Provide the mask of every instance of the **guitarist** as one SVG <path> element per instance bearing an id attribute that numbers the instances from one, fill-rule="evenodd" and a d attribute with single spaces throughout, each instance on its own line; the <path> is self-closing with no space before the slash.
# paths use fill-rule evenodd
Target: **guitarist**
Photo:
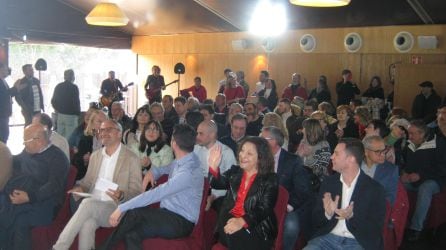
<path id="1" fill-rule="evenodd" d="M 154 103 L 152 102 L 157 102 L 161 103 L 162 99 L 162 95 L 161 91 L 165 86 L 164 77 L 160 74 L 161 70 L 159 66 L 155 65 L 152 68 L 152 75 L 147 76 L 146 85 L 145 83 L 144 88 L 146 91 L 146 96 L 148 99 L 150 104 Z"/>
<path id="2" fill-rule="evenodd" d="M 100 92 L 102 95 L 101 101 L 104 106 L 110 106 L 115 101 L 122 101 L 123 99 L 121 92 L 125 92 L 129 89 L 127 87 L 123 87 L 122 82 L 121 84 L 120 80 L 115 78 L 115 72 L 113 71 L 109 71 L 109 78 L 106 79 L 102 82 Z"/>

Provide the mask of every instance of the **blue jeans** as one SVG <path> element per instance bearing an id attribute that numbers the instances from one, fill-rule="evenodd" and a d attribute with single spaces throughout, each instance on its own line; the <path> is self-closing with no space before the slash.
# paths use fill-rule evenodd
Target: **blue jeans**
<path id="1" fill-rule="evenodd" d="M 295 210 L 286 214 L 284 225 L 283 240 L 283 249 L 286 250 L 293 250 L 297 240 L 300 232 L 300 228 L 298 215 L 297 210 Z"/>
<path id="2" fill-rule="evenodd" d="M 418 231 L 422 231 L 423 227 L 431 202 L 433 195 L 440 192 L 440 187 L 436 181 L 432 180 L 427 180 L 417 187 L 409 183 L 404 184 L 408 191 L 417 191 L 417 200 L 414 213 L 412 218 L 411 223 L 409 228 Z"/>
<path id="3" fill-rule="evenodd" d="M 364 249 L 359 244 L 356 239 L 338 236 L 330 233 L 329 234 L 323 235 L 315 238 L 309 241 L 307 245 L 303 250 L 356 250 L 360 250 Z"/>
<path id="4" fill-rule="evenodd" d="M 68 140 L 73 131 L 75 130 L 78 125 L 78 121 L 79 117 L 76 115 L 70 115 L 57 113 L 57 127 L 56 131 L 61 135 Z"/>

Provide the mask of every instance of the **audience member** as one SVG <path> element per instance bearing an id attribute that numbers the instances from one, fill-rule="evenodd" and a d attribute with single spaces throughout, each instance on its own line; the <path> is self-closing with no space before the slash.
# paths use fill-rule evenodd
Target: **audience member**
<path id="1" fill-rule="evenodd" d="M 336 110 L 332 104 L 328 102 L 321 102 L 318 106 L 318 110 L 323 112 L 326 114 L 327 118 L 327 120 L 328 124 L 332 124 L 336 122 L 337 121 L 334 117 L 336 114 Z"/>
<path id="2" fill-rule="evenodd" d="M 285 218 L 283 238 L 283 243 L 284 249 L 295 249 L 294 247 L 300 233 L 303 232 L 307 237 L 310 232 L 311 223 L 310 219 L 313 200 L 313 194 L 310 187 L 310 180 L 308 175 L 303 166 L 301 158 L 283 149 L 282 145 L 284 141 L 284 137 L 282 131 L 275 127 L 264 127 L 262 130 L 261 136 L 268 141 L 271 150 L 273 154 L 275 163 L 274 170 L 277 174 L 279 180 L 279 184 L 286 188 L 289 194 L 289 199 L 287 207 L 287 214 Z"/>
<path id="3" fill-rule="evenodd" d="M 232 70 L 228 68 L 224 69 L 224 77 L 223 79 L 219 81 L 218 85 L 219 89 L 218 93 L 223 93 L 224 87 L 225 85 L 226 87 L 228 76 L 229 78 L 229 73 L 233 71 Z"/>
<path id="4" fill-rule="evenodd" d="M 306 86 L 306 79 L 304 79 L 304 83 L 303 84 L 304 86 L 301 85 L 301 75 L 298 73 L 293 73 L 292 76 L 292 81 L 290 85 L 286 87 L 283 91 L 282 98 L 286 98 L 290 100 L 291 100 L 296 96 L 298 96 L 307 101 L 308 97 Z"/>
<path id="5" fill-rule="evenodd" d="M 277 113 L 271 112 L 265 115 L 262 121 L 263 127 L 268 127 L 273 126 L 281 130 L 281 131 L 284 136 L 284 141 L 282 144 L 283 149 L 287 150 L 288 149 L 289 137 L 288 131 L 280 116 Z"/>
<path id="6" fill-rule="evenodd" d="M 174 104 L 175 110 L 178 115 L 179 118 L 178 119 L 175 123 L 183 124 L 186 123 L 186 119 L 185 118 L 187 111 L 186 101 L 187 101 L 185 97 L 179 96 L 174 99 Z"/>
<path id="7" fill-rule="evenodd" d="M 261 70 L 259 76 L 259 82 L 257 82 L 255 88 L 255 93 L 254 91 L 253 96 L 258 96 L 258 93 L 265 88 L 265 85 L 270 76 L 269 72 L 265 70 Z"/>
<path id="8" fill-rule="evenodd" d="M 383 138 L 377 135 L 371 135 L 366 137 L 362 140 L 365 150 L 365 156 L 364 160 L 361 165 L 361 170 L 367 175 L 381 184 L 384 188 L 386 199 L 392 207 L 396 199 L 398 181 L 399 179 L 399 168 L 385 159 L 385 154 L 387 150 Z"/>
<path id="9" fill-rule="evenodd" d="M 80 140 L 88 123 L 93 110 L 98 110 L 98 108 L 96 107 L 91 107 L 81 116 L 82 122 L 73 131 L 68 140 L 69 145 L 73 152 L 73 153 L 77 153 L 77 148 Z"/>
<path id="10" fill-rule="evenodd" d="M 276 203 L 278 194 L 278 183 L 277 176 L 274 172 L 274 158 L 266 140 L 259 137 L 248 137 L 240 144 L 239 156 L 240 166 L 232 166 L 227 172 L 221 172 L 218 166 L 222 156 L 216 152 L 219 150 L 216 148 L 211 152 L 209 161 L 211 177 L 211 187 L 219 189 L 231 190 L 224 199 L 217 223 L 217 230 L 219 237 L 219 241 L 230 249 L 271 249 L 277 234 L 277 220 L 273 210 Z"/>
<path id="11" fill-rule="evenodd" d="M 144 173 L 154 167 L 165 166 L 169 164 L 173 161 L 173 153 L 171 149 L 167 144 L 163 136 L 163 130 L 161 124 L 157 121 L 152 120 L 147 123 L 144 127 L 142 132 L 140 136 L 139 142 L 135 142 L 128 145 L 131 150 L 137 155 L 140 162 L 141 169 Z"/>
<path id="12" fill-rule="evenodd" d="M 199 109 L 204 118 L 204 121 L 209 121 L 214 120 L 217 126 L 218 130 L 218 134 L 217 138 L 220 139 L 225 136 L 229 135 L 230 130 L 221 123 L 216 121 L 214 117 L 215 117 L 215 113 L 214 110 L 213 105 L 201 105 Z"/>
<path id="13" fill-rule="evenodd" d="M 303 165 L 311 171 L 319 180 L 314 180 L 313 187 L 316 190 L 318 190 L 320 183 L 329 175 L 328 168 L 330 161 L 331 152 L 329 143 L 325 139 L 325 133 L 321 126 L 319 120 L 310 118 L 303 121 L 303 138 L 301 141 L 296 153 L 298 155 L 303 159 Z"/>
<path id="14" fill-rule="evenodd" d="M 353 120 L 357 127 L 359 136 L 360 139 L 364 138 L 365 134 L 365 129 L 371 119 L 371 116 L 369 110 L 366 106 L 357 106 L 354 112 Z"/>
<path id="15" fill-rule="evenodd" d="M 266 113 L 271 112 L 271 111 L 268 106 L 268 101 L 265 97 L 261 96 L 258 97 L 257 108 L 260 114 L 261 114 L 265 115 Z"/>
<path id="16" fill-rule="evenodd" d="M 9 135 L 9 118 L 12 114 L 12 99 L 11 97 L 17 94 L 17 88 L 15 87 L 9 88 L 9 86 L 5 79 L 9 75 L 8 66 L 0 62 L 0 142 L 6 143 L 8 139 Z M 19 87 L 24 88 L 26 85 L 19 85 Z"/>
<path id="17" fill-rule="evenodd" d="M 126 249 L 141 249 L 142 241 L 146 238 L 151 238 L 158 237 L 170 239 L 185 237 L 191 233 L 198 220 L 203 191 L 203 183 L 204 179 L 198 158 L 193 152 L 196 137 L 196 133 L 189 125 L 183 124 L 179 124 L 175 126 L 172 137 L 171 146 L 175 154 L 176 159 L 170 164 L 166 166 L 157 168 L 152 168 L 144 177 L 143 185 L 144 191 L 149 182 L 153 186 L 156 180 L 161 176 L 167 174 L 169 175 L 167 182 L 143 193 L 130 200 L 119 205 L 109 218 L 109 223 L 114 227 L 118 226 L 112 234 L 99 249 L 110 249 L 120 241 L 125 239 Z M 146 205 L 154 203 L 160 201 L 160 208 L 154 208 Z"/>
<path id="18" fill-rule="evenodd" d="M 217 94 L 217 95 L 215 98 L 215 104 L 214 109 L 216 113 L 220 113 L 226 115 L 228 112 L 228 107 L 226 101 L 226 97 L 224 94 L 220 93 L 221 94 Z"/>
<path id="19" fill-rule="evenodd" d="M 130 200 L 141 192 L 142 188 L 142 181 L 138 158 L 133 152 L 121 143 L 122 135 L 122 128 L 120 124 L 113 120 L 105 120 L 100 127 L 100 137 L 104 147 L 100 150 L 95 151 L 91 156 L 87 173 L 83 179 L 73 188 L 67 192 L 73 194 L 74 199 L 80 199 L 76 192 L 86 193 L 90 193 L 92 197 L 83 199 L 78 208 L 59 236 L 59 237 L 52 249 L 61 250 L 69 249 L 77 234 L 79 234 L 79 249 L 95 249 L 95 232 L 98 227 L 111 227 L 108 219 L 110 215 L 116 208 L 119 203 Z M 99 184 L 105 181 L 115 183 L 118 188 L 104 191 L 99 188 Z"/>
<path id="20" fill-rule="evenodd" d="M 382 85 L 381 78 L 378 76 L 373 76 L 370 82 L 369 87 L 363 94 L 362 97 L 364 97 L 373 99 L 377 98 L 383 100 L 384 102 L 384 90 L 381 85 Z"/>
<path id="21" fill-rule="evenodd" d="M 192 96 L 187 98 L 186 105 L 187 112 L 194 112 L 199 111 L 200 102 L 199 101 L 196 97 L 192 97 Z"/>
<path id="22" fill-rule="evenodd" d="M 0 163 L 1 161 L 2 165 L 0 168 L 0 194 L 12 174 L 12 156 L 10 151 L 6 144 L 0 141 Z"/>
<path id="23" fill-rule="evenodd" d="M 304 102 L 303 116 L 308 119 L 313 112 L 318 110 L 318 106 L 317 102 L 316 102 L 312 100 L 308 100 Z"/>
<path id="24" fill-rule="evenodd" d="M 257 110 L 257 105 L 253 103 L 246 103 L 245 106 L 245 114 L 247 117 L 248 123 L 246 131 L 247 136 L 258 136 L 260 133 L 262 126 L 263 116 L 260 116 L 258 111 Z"/>
<path id="25" fill-rule="evenodd" d="M 258 92 L 258 97 L 262 97 L 266 98 L 267 102 L 267 106 L 269 110 L 273 110 L 276 106 L 277 105 L 278 97 L 275 80 L 271 79 L 267 79 L 265 83 L 265 88 Z"/>
<path id="26" fill-rule="evenodd" d="M 331 158 L 333 163 L 333 168 L 337 173 L 326 178 L 322 184 L 319 193 L 317 203 L 313 211 L 313 224 L 316 231 L 313 239 L 308 242 L 304 250 L 319 249 L 383 249 L 383 244 L 382 233 L 384 224 L 386 209 L 384 191 L 381 185 L 362 172 L 360 166 L 364 156 L 364 147 L 359 139 L 344 138 L 339 141 Z"/>
<path id="27" fill-rule="evenodd" d="M 317 85 L 317 87 L 313 89 L 310 93 L 308 97 L 309 100 L 316 100 L 317 102 L 318 103 L 327 102 L 331 103 L 331 95 L 330 91 L 328 87 L 327 81 L 327 77 L 324 75 L 320 75 L 319 78 Z"/>
<path id="28" fill-rule="evenodd" d="M 249 84 L 246 82 L 245 77 L 244 71 L 237 71 L 236 73 L 238 81 L 239 81 L 239 85 L 242 86 L 243 89 L 245 94 L 245 98 L 247 98 L 249 95 Z"/>
<path id="29" fill-rule="evenodd" d="M 349 104 L 351 100 L 355 99 L 355 95 L 359 95 L 360 91 L 356 84 L 352 82 L 352 74 L 350 70 L 345 68 L 342 72 L 342 78 L 343 80 L 337 83 L 336 86 L 336 92 L 338 96 L 337 101 L 337 106 L 343 105 L 347 105 Z"/>
<path id="30" fill-rule="evenodd" d="M 100 126 L 107 118 L 104 112 L 100 110 L 93 110 L 88 123 L 82 136 L 79 141 L 76 152 L 73 157 L 72 164 L 78 169 L 76 180 L 82 179 L 85 175 L 87 171 L 88 166 L 91 153 L 98 149 L 102 148 L 102 143 L 99 136 L 100 136 L 99 132 Z"/>
<path id="31" fill-rule="evenodd" d="M 47 225 L 52 222 L 56 212 L 61 205 L 63 201 L 65 186 L 69 165 L 68 159 L 60 149 L 50 143 L 49 138 L 49 134 L 44 126 L 37 124 L 31 124 L 24 129 L 24 141 L 25 149 L 18 155 L 13 157 L 13 173 L 0 195 L 0 248 L 5 249 L 31 249 L 31 231 L 32 227 Z"/>
<path id="32" fill-rule="evenodd" d="M 405 119 L 397 119 L 393 121 L 390 127 L 391 132 L 384 138 L 386 146 L 393 147 L 394 153 L 394 163 L 401 168 L 404 163 L 403 150 L 405 149 L 409 136 L 408 132 L 409 122 Z"/>
<path id="33" fill-rule="evenodd" d="M 113 102 L 111 106 L 111 110 L 110 114 L 112 115 L 109 117 L 116 121 L 122 126 L 123 130 L 124 131 L 125 131 L 131 128 L 132 124 L 132 120 L 125 112 L 123 107 L 123 103 L 119 102 Z"/>
<path id="34" fill-rule="evenodd" d="M 164 109 L 164 119 L 168 119 L 174 122 L 178 120 L 178 115 L 175 110 L 173 106 L 174 100 L 172 96 L 170 95 L 164 95 L 164 96 L 162 100 L 162 105 Z"/>
<path id="35" fill-rule="evenodd" d="M 287 119 L 292 116 L 291 108 L 291 104 L 289 100 L 290 99 L 282 98 L 279 102 L 276 108 L 276 112 L 282 117 L 283 123 L 283 124 L 287 124 Z"/>
<path id="36" fill-rule="evenodd" d="M 148 105 L 143 105 L 142 107 L 138 108 L 135 115 L 132 120 L 132 124 L 130 128 L 128 130 L 124 131 L 122 140 L 125 145 L 131 145 L 136 143 L 137 144 L 139 143 L 141 135 L 146 124 L 152 119 Z"/>
<path id="37" fill-rule="evenodd" d="M 435 120 L 435 116 L 438 108 L 441 104 L 441 98 L 436 92 L 433 88 L 433 83 L 429 81 L 426 81 L 419 84 L 421 88 L 421 93 L 416 96 L 412 104 L 412 119 L 421 119 L 427 124 Z"/>
<path id="38" fill-rule="evenodd" d="M 228 78 L 226 86 L 225 84 L 224 92 L 223 92 L 226 97 L 226 101 L 228 105 L 235 103 L 243 102 L 245 99 L 245 94 L 243 91 L 243 89 L 238 83 L 236 74 L 234 72 L 230 72 Z"/>
<path id="39" fill-rule="evenodd" d="M 165 139 L 168 143 L 170 140 L 172 135 L 174 123 L 173 121 L 169 119 L 165 119 L 164 113 L 164 109 L 162 105 L 159 103 L 155 102 L 150 105 L 150 111 L 152 115 L 153 120 L 158 121 L 161 125 L 163 129 Z"/>
<path id="40" fill-rule="evenodd" d="M 330 125 L 329 126 L 331 133 L 334 133 L 338 139 L 343 138 L 349 137 L 354 138 L 359 138 L 359 133 L 357 125 L 354 122 L 350 115 L 350 111 L 349 106 L 345 105 L 342 105 L 337 107 L 337 122 Z"/>
<path id="41" fill-rule="evenodd" d="M 211 120 L 212 121 L 203 121 L 198 127 L 197 131 L 196 144 L 194 148 L 194 152 L 200 160 L 200 165 L 203 171 L 204 178 L 208 178 L 209 174 L 209 168 L 210 166 L 208 162 L 211 152 L 216 150 L 220 154 L 222 155 L 220 162 L 218 164 L 219 170 L 220 168 L 222 172 L 226 172 L 231 166 L 236 164 L 236 161 L 234 153 L 229 147 L 223 144 L 217 140 L 217 127 L 215 122 Z M 218 190 L 212 189 L 212 190 L 207 199 L 207 203 L 206 210 L 209 210 L 211 206 L 218 212 L 221 206 L 226 190 Z"/>
<path id="42" fill-rule="evenodd" d="M 68 159 L 70 159 L 69 145 L 66 139 L 55 131 L 52 130 L 53 126 L 53 124 L 51 118 L 47 114 L 43 113 L 39 113 L 39 114 L 34 115 L 32 122 L 34 124 L 40 124 L 44 126 L 45 127 L 49 137 L 50 143 L 62 150 Z"/>
<path id="43" fill-rule="evenodd" d="M 365 137 L 372 136 L 378 136 L 383 139 L 387 137 L 390 133 L 390 131 L 388 127 L 387 129 L 385 122 L 381 120 L 375 119 L 374 119 L 370 121 L 365 129 Z M 387 145 L 385 144 L 384 159 L 388 162 L 395 164 L 395 150 L 393 146 Z M 384 143 L 386 143 L 385 139 Z"/>
<path id="44" fill-rule="evenodd" d="M 199 124 L 203 121 L 204 121 L 204 116 L 197 110 L 198 111 L 187 112 L 186 115 L 186 124 L 190 125 L 192 127 L 196 130 L 197 130 Z"/>
<path id="45" fill-rule="evenodd" d="M 79 91 L 78 87 L 74 84 L 75 76 L 73 69 L 69 69 L 64 71 L 64 82 L 60 83 L 55 87 L 51 103 L 57 115 L 56 131 L 62 136 L 67 139 L 78 125 L 79 117 L 81 110 L 80 106 Z"/>
<path id="46" fill-rule="evenodd" d="M 246 135 L 247 121 L 247 120 L 246 116 L 240 113 L 239 113 L 232 116 L 230 126 L 232 127 L 230 128 L 231 132 L 230 135 L 223 137 L 220 141 L 224 144 L 231 148 L 235 156 L 237 153 L 238 145 L 240 141 L 244 139 Z"/>
<path id="47" fill-rule="evenodd" d="M 21 106 L 22 112 L 25 122 L 25 126 L 31 124 L 33 115 L 42 111 L 44 111 L 44 104 L 42 92 L 39 80 L 34 77 L 34 72 L 33 68 L 31 64 L 26 64 L 22 66 L 22 70 L 25 76 L 15 82 L 14 86 L 18 91 L 15 97 L 17 103 Z"/>
<path id="48" fill-rule="evenodd" d="M 404 162 L 403 170 L 401 176 L 401 180 L 408 191 L 417 191 L 417 197 L 414 214 L 409 224 L 409 232 L 408 241 L 415 241 L 419 239 L 431 202 L 432 196 L 440 191 L 446 176 L 446 163 L 443 156 L 445 151 L 440 152 L 436 145 L 436 138 L 432 135 L 423 120 L 412 120 L 408 128 L 409 141 L 403 152 Z"/>

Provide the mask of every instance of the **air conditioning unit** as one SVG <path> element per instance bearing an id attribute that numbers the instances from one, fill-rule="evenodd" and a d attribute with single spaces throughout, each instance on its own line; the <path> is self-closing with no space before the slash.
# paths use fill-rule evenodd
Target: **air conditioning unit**
<path id="1" fill-rule="evenodd" d="M 422 49 L 436 49 L 438 46 L 438 38 L 435 36 L 418 36 L 417 39 L 418 43 L 418 47 Z"/>
<path id="2" fill-rule="evenodd" d="M 413 47 L 414 45 L 414 38 L 412 34 L 403 30 L 395 35 L 393 42 L 394 47 L 398 52 L 403 53 L 409 52 Z"/>
<path id="3" fill-rule="evenodd" d="M 346 35 L 344 39 L 344 46 L 347 51 L 352 53 L 356 52 L 360 50 L 362 46 L 362 40 L 361 36 L 357 33 L 350 33 Z"/>
<path id="4" fill-rule="evenodd" d="M 235 50 L 242 50 L 247 49 L 248 45 L 248 41 L 244 39 L 239 39 L 241 40 L 232 40 L 232 49 Z"/>
<path id="5" fill-rule="evenodd" d="M 315 37 L 311 34 L 304 34 L 300 39 L 299 43 L 302 51 L 308 53 L 313 52 L 316 47 L 316 41 Z"/>

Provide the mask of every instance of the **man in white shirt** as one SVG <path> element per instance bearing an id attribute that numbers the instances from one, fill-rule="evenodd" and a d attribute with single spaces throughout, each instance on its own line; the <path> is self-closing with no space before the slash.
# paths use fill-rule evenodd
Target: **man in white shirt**
<path id="1" fill-rule="evenodd" d="M 259 82 L 257 82 L 255 88 L 255 92 L 252 94 L 255 96 L 257 96 L 259 92 L 265 88 L 265 85 L 269 78 L 269 72 L 265 70 L 261 70 L 259 76 Z"/>
<path id="2" fill-rule="evenodd" d="M 222 158 L 219 164 L 219 168 L 222 174 L 223 173 L 228 170 L 231 166 L 236 164 L 235 156 L 232 150 L 227 146 L 223 144 L 217 140 L 218 128 L 216 123 L 212 120 L 208 120 L 200 123 L 197 129 L 197 133 L 196 144 L 194 148 L 194 153 L 198 156 L 203 173 L 205 177 L 208 177 L 209 171 L 209 166 L 208 162 L 210 150 L 214 147 L 220 147 L 221 149 Z M 208 210 L 211 206 L 218 211 L 220 205 L 223 200 L 223 196 L 226 194 L 226 190 L 215 190 L 213 188 L 207 200 L 207 204 L 206 209 Z"/>
<path id="3" fill-rule="evenodd" d="M 322 182 L 319 193 L 319 198 L 313 211 L 313 225 L 316 232 L 312 239 L 304 249 L 306 250 L 319 249 L 383 249 L 383 245 L 382 232 L 384 223 L 386 207 L 384 191 L 383 187 L 360 170 L 360 165 L 364 157 L 364 147 L 359 139 L 347 138 L 343 138 L 338 143 L 331 158 L 333 163 L 333 169 L 338 173 L 328 177 Z"/>
<path id="4" fill-rule="evenodd" d="M 129 149 L 121 143 L 122 133 L 122 128 L 120 124 L 113 120 L 107 120 L 102 123 L 99 131 L 101 140 L 104 147 L 96 151 L 91 155 L 87 172 L 84 178 L 72 189 L 67 192 L 72 193 L 75 199 L 79 199 L 81 197 L 73 192 L 87 193 L 93 196 L 82 200 L 76 212 L 65 227 L 53 248 L 57 250 L 62 249 L 69 249 L 78 232 L 79 234 L 79 249 L 95 249 L 95 232 L 98 227 L 110 227 L 109 220 L 109 216 L 117 207 L 122 202 L 129 200 L 142 192 L 142 177 L 138 157 Z M 113 183 L 119 186 L 115 189 L 101 190 L 98 187 L 100 183 Z"/>

